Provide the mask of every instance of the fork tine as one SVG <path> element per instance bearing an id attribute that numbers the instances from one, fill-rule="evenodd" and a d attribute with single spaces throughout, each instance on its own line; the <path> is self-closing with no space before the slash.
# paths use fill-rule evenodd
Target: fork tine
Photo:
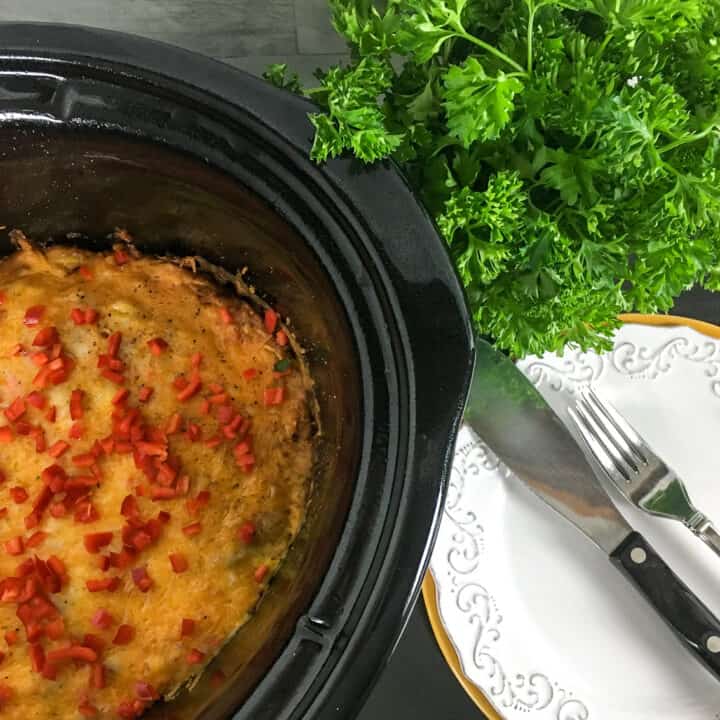
<path id="1" fill-rule="evenodd" d="M 627 478 L 620 472 L 616 466 L 614 461 L 600 441 L 596 438 L 585 417 L 580 415 L 582 410 L 577 411 L 572 408 L 568 408 L 568 412 L 575 425 L 578 429 L 593 455 L 612 482 L 619 483 L 627 482 Z"/>
<path id="2" fill-rule="evenodd" d="M 638 459 L 627 439 L 606 415 L 604 412 L 601 404 L 596 404 L 595 399 L 591 398 L 588 392 L 584 390 L 580 394 L 580 400 L 577 402 L 582 402 L 584 409 L 588 415 L 602 431 L 606 439 L 606 444 L 610 442 L 613 450 L 620 454 L 627 465 L 634 471 L 638 471 L 643 462 Z"/>
<path id="3" fill-rule="evenodd" d="M 603 447 L 612 460 L 617 471 L 622 477 L 623 481 L 630 481 L 636 468 L 632 466 L 613 440 L 608 434 L 606 427 L 594 414 L 586 399 L 581 394 L 576 403 L 576 411 L 584 420 L 592 433 Z"/>
<path id="4" fill-rule="evenodd" d="M 647 464 L 648 460 L 646 453 L 647 447 L 645 443 L 635 430 L 609 402 L 600 398 L 592 388 L 588 388 L 584 394 L 586 399 L 601 421 L 605 417 L 615 431 L 617 439 L 643 464 Z"/>

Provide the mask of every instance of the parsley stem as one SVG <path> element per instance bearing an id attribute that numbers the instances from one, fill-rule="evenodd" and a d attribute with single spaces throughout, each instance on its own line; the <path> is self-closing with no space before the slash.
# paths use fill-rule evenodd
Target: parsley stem
<path id="1" fill-rule="evenodd" d="M 488 52 L 494 55 L 499 59 L 507 63 L 517 70 L 523 76 L 527 76 L 525 69 L 518 63 L 491 45 L 468 33 L 463 29 L 457 33 L 466 40 L 484 49 Z"/>
<path id="2" fill-rule="evenodd" d="M 705 137 L 715 129 L 717 129 L 717 124 L 711 124 L 701 132 L 684 136 L 657 149 L 659 155 L 663 154 L 683 145 L 692 143 Z"/>
<path id="3" fill-rule="evenodd" d="M 537 9 L 532 2 L 528 2 L 528 8 L 529 14 L 528 19 L 527 42 L 527 71 L 529 75 L 532 73 L 533 65 L 533 34 L 535 13 Z"/>
<path id="4" fill-rule="evenodd" d="M 528 18 L 528 75 L 532 74 L 532 42 L 533 24 L 535 21 L 535 8 L 531 6 Z"/>

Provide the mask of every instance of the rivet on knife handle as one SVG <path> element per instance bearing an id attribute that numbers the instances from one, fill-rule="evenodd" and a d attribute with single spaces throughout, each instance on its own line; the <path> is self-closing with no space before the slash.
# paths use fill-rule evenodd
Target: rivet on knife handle
<path id="1" fill-rule="evenodd" d="M 663 618 L 687 648 L 698 657 L 713 674 L 720 677 L 720 621 L 712 613 L 673 572 L 640 533 L 632 532 L 613 552 L 610 557 L 613 563 L 635 586 Z"/>

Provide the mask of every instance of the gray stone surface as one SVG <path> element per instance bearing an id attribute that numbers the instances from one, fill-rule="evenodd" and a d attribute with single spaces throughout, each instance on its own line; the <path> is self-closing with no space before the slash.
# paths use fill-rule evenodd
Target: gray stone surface
<path id="1" fill-rule="evenodd" d="M 0 21 L 40 21 L 73 23 L 139 34 L 171 43 L 221 59 L 229 59 L 234 64 L 256 73 L 262 70 L 264 59 L 286 59 L 296 65 L 301 76 L 309 79 L 317 65 L 326 67 L 347 51 L 346 44 L 332 29 L 326 0 L 0 0 Z"/>
<path id="2" fill-rule="evenodd" d="M 334 53 L 346 53 L 346 45 L 344 39 L 337 34 L 332 26 L 329 15 L 327 0 L 295 0 L 296 33 L 299 52 L 305 54 Z"/>

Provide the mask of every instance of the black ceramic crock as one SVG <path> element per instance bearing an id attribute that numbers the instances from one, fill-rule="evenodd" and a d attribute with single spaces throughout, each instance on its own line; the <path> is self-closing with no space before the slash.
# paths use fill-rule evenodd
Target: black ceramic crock
<path id="1" fill-rule="evenodd" d="M 57 25 L 0 24 L 0 226 L 21 228 L 36 240 L 104 246 L 107 233 L 119 225 L 132 231 L 140 248 L 151 253 L 197 254 L 234 272 L 247 265 L 256 288 L 292 318 L 317 381 L 324 440 L 308 520 L 287 564 L 254 617 L 215 662 L 229 677 L 219 690 L 204 681 L 168 706 L 176 718 L 328 719 L 353 717 L 398 639 L 416 598 L 437 526 L 456 434 L 469 383 L 473 358 L 472 334 L 461 287 L 432 223 L 392 164 L 364 167 L 344 158 L 319 167 L 307 159 L 312 139 L 309 103 L 220 63 L 166 45 L 112 32 Z M 162 703 L 151 714 L 170 717 Z M 11 248 L 3 231 L 0 252 Z"/>

